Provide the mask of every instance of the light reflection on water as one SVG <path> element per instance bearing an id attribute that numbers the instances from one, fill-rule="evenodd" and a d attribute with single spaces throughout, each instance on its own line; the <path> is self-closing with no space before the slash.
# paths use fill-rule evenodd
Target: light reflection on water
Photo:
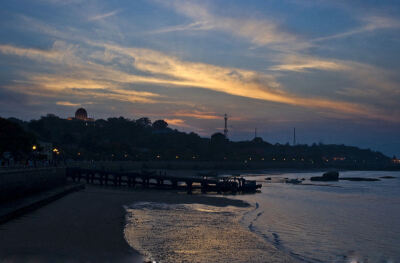
<path id="1" fill-rule="evenodd" d="M 318 262 L 400 262 L 400 173 L 382 172 L 342 172 L 341 177 L 364 177 L 377 178 L 387 175 L 392 175 L 398 177 L 394 179 L 383 179 L 377 182 L 359 182 L 343 181 L 328 183 L 318 183 L 326 186 L 302 185 L 263 182 L 262 194 L 250 196 L 236 196 L 235 198 L 257 203 L 259 208 L 249 214 L 243 219 L 242 223 L 250 226 L 251 230 L 274 244 L 280 249 L 290 254 L 299 255 L 307 261 Z M 289 173 L 271 176 L 273 177 L 308 178 L 322 173 Z M 257 180 L 264 180 L 272 175 L 257 177 Z M 304 183 L 311 183 L 307 179 Z"/>
<path id="2" fill-rule="evenodd" d="M 263 239 L 239 224 L 240 215 L 252 208 L 237 208 L 231 207 L 221 208 L 210 206 L 194 204 L 184 205 L 172 205 L 156 203 L 137 203 L 127 208 L 127 224 L 125 228 L 125 238 L 131 246 L 138 250 L 149 260 L 155 260 L 159 262 L 291 262 L 292 260 Z"/>

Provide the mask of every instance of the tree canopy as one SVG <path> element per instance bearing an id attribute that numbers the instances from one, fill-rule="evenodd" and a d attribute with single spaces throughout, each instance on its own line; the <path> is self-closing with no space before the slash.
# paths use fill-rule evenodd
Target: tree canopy
<path id="1" fill-rule="evenodd" d="M 5 152 L 9 152 L 16 157 L 20 157 L 29 154 L 32 148 L 36 141 L 34 136 L 25 131 L 18 123 L 5 119 L 0 117 L 0 156 Z"/>
<path id="2" fill-rule="evenodd" d="M 357 164 L 373 164 L 390 162 L 390 158 L 381 153 L 350 146 L 316 144 L 310 145 L 292 145 L 271 144 L 258 137 L 252 140 L 235 142 L 228 140 L 222 133 L 216 132 L 209 138 L 204 138 L 195 133 L 185 133 L 168 127 L 168 123 L 163 120 L 156 120 L 151 126 L 151 120 L 146 117 L 132 120 L 121 117 L 115 118 L 101 119 L 91 122 L 76 120 L 66 120 L 53 115 L 48 115 L 39 119 L 25 122 L 13 118 L 11 121 L 2 119 L 1 149 L 4 151 L 5 147 L 11 147 L 15 150 L 20 149 L 27 150 L 32 140 L 27 134 L 32 133 L 41 141 L 50 142 L 61 150 L 65 158 L 80 160 L 176 160 L 179 155 L 179 160 L 247 162 L 254 161 L 282 164 L 283 167 L 288 163 L 303 163 L 313 167 L 321 165 L 338 163 L 352 165 Z M 24 129 L 18 127 L 23 125 Z"/>

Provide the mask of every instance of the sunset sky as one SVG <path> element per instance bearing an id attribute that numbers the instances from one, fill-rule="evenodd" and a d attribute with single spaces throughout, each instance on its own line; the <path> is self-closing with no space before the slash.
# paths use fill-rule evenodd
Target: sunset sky
<path id="1" fill-rule="evenodd" d="M 90 117 L 99 118 L 118 116 L 134 119 L 146 116 L 153 120 L 165 119 L 172 127 L 206 136 L 223 129 L 223 113 L 229 114 L 230 140 L 253 139 L 255 127 L 259 136 L 272 143 L 292 142 L 293 126 L 297 131 L 298 143 L 333 143 L 353 145 L 380 151 L 388 155 L 400 154 L 400 2 L 385 0 L 376 1 L 368 0 L 270 0 L 248 1 L 230 0 L 208 1 L 150 0 L 1 0 L 0 5 L 0 116 L 28 120 L 52 113 L 64 118 L 72 116 L 78 107 L 86 108 Z"/>

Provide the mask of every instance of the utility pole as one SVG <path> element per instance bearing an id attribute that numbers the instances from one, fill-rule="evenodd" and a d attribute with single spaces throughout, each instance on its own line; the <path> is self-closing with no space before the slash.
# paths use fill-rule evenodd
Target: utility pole
<path id="1" fill-rule="evenodd" d="M 255 131 L 254 138 L 257 138 L 257 128 L 255 128 Z"/>
<path id="2" fill-rule="evenodd" d="M 225 121 L 224 128 L 224 135 L 227 140 L 228 137 L 228 130 L 227 125 L 228 117 L 226 113 L 224 116 L 224 123 Z"/>

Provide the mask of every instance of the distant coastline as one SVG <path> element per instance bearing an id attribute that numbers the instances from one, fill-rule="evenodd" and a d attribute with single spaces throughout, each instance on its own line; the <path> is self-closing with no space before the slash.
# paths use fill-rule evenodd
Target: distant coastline
<path id="1" fill-rule="evenodd" d="M 194 174 L 206 171 L 220 174 L 227 173 L 239 173 L 242 171 L 247 173 L 272 172 L 303 172 L 307 171 L 314 172 L 332 170 L 341 170 L 376 171 L 400 171 L 400 166 L 391 166 L 387 167 L 383 166 L 356 166 L 336 165 L 332 166 L 328 165 L 320 166 L 314 166 L 291 164 L 277 164 L 266 162 L 256 161 L 244 163 L 240 162 L 218 161 L 144 161 L 76 161 L 70 160 L 65 163 L 66 166 L 70 167 L 93 168 L 120 171 L 137 170 L 159 170 L 182 171 L 188 172 Z"/>

